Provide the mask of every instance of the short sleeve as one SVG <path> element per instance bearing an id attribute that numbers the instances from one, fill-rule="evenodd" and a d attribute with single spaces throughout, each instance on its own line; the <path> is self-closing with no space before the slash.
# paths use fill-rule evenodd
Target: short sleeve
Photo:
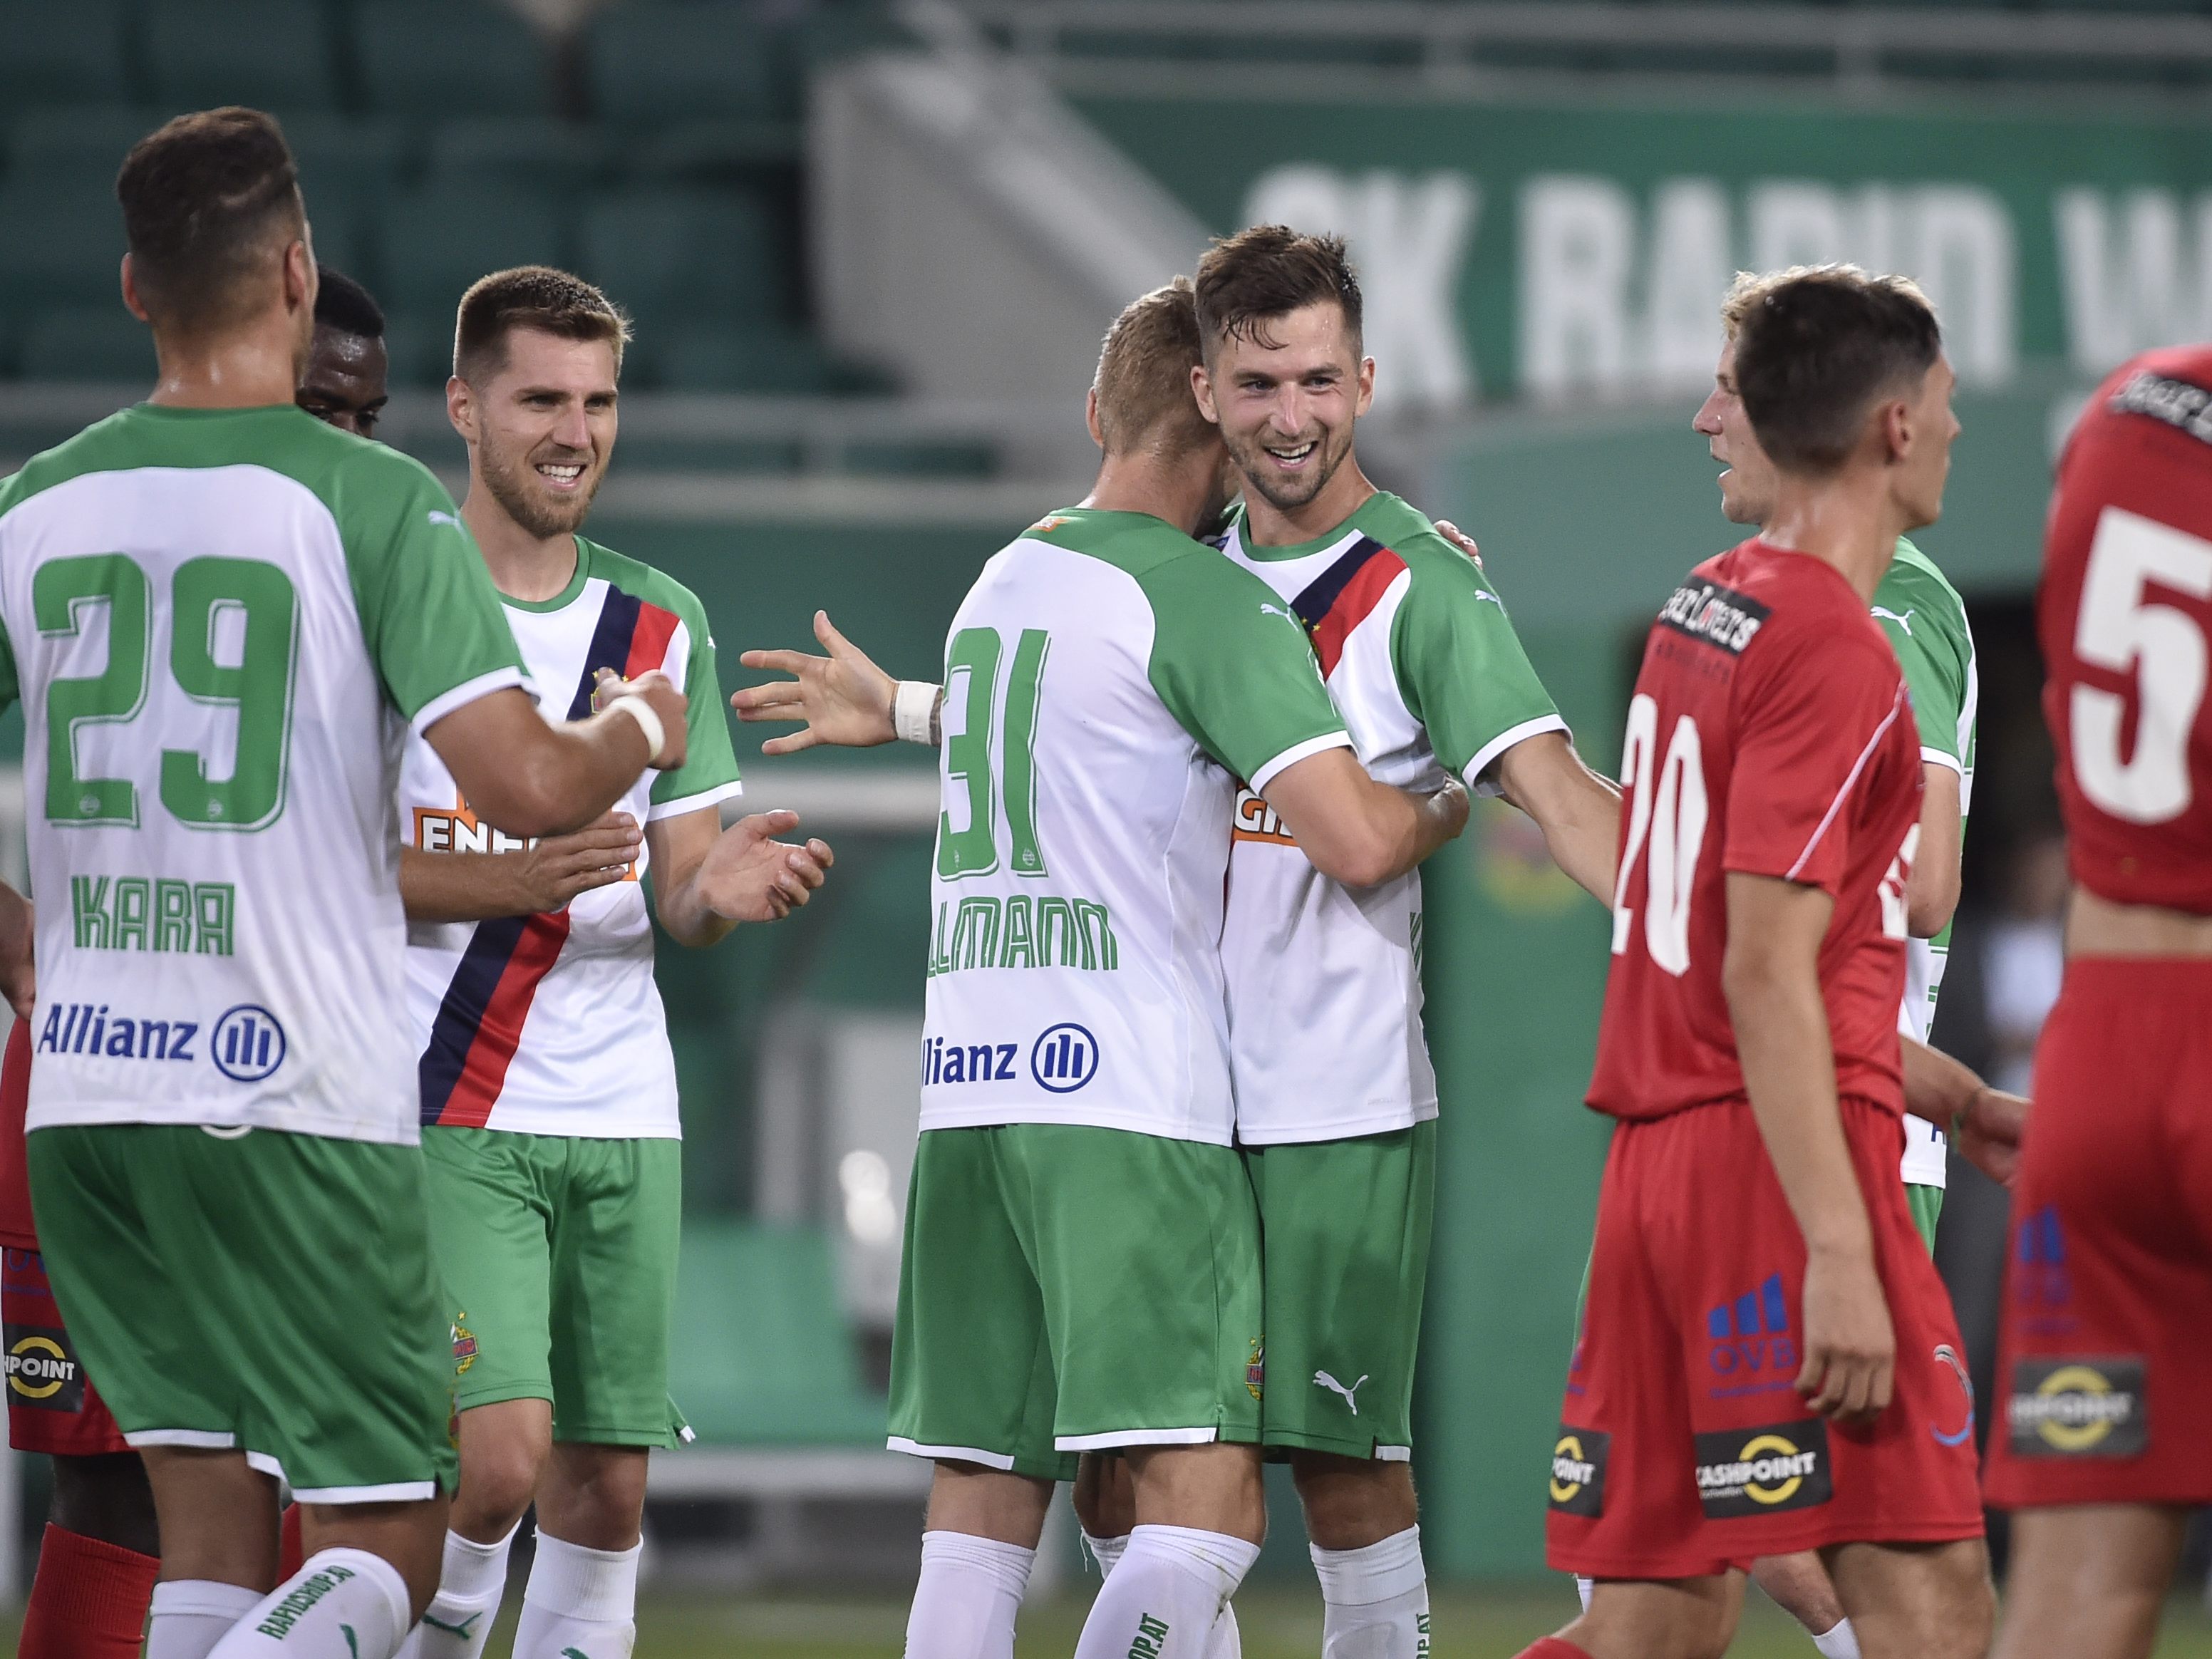
<path id="1" fill-rule="evenodd" d="M 1139 577 L 1156 624 L 1149 671 L 1152 684 L 1172 714 L 1208 754 L 1257 792 L 1296 760 L 1351 741 L 1323 683 L 1304 626 L 1267 585 L 1213 553 L 1171 560 Z"/>
<path id="2" fill-rule="evenodd" d="M 1400 692 L 1412 714 L 1424 725 L 1437 760 L 1473 789 L 1496 760 L 1517 743 L 1547 731 L 1567 729 L 1527 657 L 1502 601 L 1476 564 L 1455 553 L 1409 561 L 1410 588 L 1394 620 L 1392 648 Z"/>
<path id="3" fill-rule="evenodd" d="M 1966 617 L 1955 597 L 1942 589 L 1900 595 L 1915 601 L 1901 607 L 1884 604 L 1885 592 L 1877 591 L 1874 615 L 1887 635 L 1911 691 L 1923 758 L 1962 772 L 1966 760 L 1960 747 L 1960 730 L 1966 696 L 1972 649 Z"/>
<path id="4" fill-rule="evenodd" d="M 532 688 L 483 557 L 446 491 L 424 466 L 392 450 L 364 449 L 352 459 L 339 480 L 334 503 L 365 638 L 390 700 L 418 734 L 461 705 L 506 687 Z"/>
<path id="5" fill-rule="evenodd" d="M 682 681 L 687 702 L 687 751 L 682 766 L 658 774 L 652 787 L 648 817 L 658 820 L 712 806 L 742 793 L 742 786 L 718 678 L 714 644 L 702 607 L 687 590 L 678 610 L 687 651 Z"/>
<path id="6" fill-rule="evenodd" d="M 1786 878 L 1838 892 L 1848 862 L 1851 797 L 1867 786 L 1882 740 L 1899 720 L 1907 718 L 1905 685 L 1893 659 L 1873 635 L 1857 628 L 1842 633 L 1817 625 L 1789 631 L 1764 629 L 1734 688 L 1735 731 L 1723 852 L 1726 870 Z"/>
<path id="7" fill-rule="evenodd" d="M 18 666 L 3 619 L 0 619 L 0 713 L 12 706 L 19 700 L 21 693 Z"/>

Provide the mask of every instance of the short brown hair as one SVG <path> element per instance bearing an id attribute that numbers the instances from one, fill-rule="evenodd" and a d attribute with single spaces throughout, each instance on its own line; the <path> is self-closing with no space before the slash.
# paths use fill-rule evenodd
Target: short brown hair
<path id="1" fill-rule="evenodd" d="M 228 327 L 252 315 L 258 300 L 246 279 L 272 252 L 305 235 L 305 214 L 295 163 L 276 120 L 257 109 L 228 106 L 179 116 L 139 140 L 127 154 L 116 180 L 137 293 L 156 324 L 200 331 Z"/>
<path id="2" fill-rule="evenodd" d="M 1880 397 L 1920 381 L 1942 353 L 1941 328 L 1926 295 L 1908 277 L 1871 275 L 1853 265 L 1832 264 L 1794 268 L 1765 276 L 1741 273 L 1723 307 L 1723 320 L 1736 346 L 1735 376 L 1755 435 L 1771 460 L 1787 471 L 1820 475 L 1841 467 L 1856 442 L 1868 407 Z"/>
<path id="3" fill-rule="evenodd" d="M 1210 357 L 1224 337 L 1251 338 L 1257 325 L 1316 303 L 1333 301 L 1340 307 L 1356 354 L 1363 335 L 1363 300 L 1358 281 L 1341 236 L 1302 234 L 1281 225 L 1263 225 L 1214 241 L 1199 264 L 1194 294 L 1204 348 Z"/>
<path id="4" fill-rule="evenodd" d="M 472 386 L 481 386 L 506 366 L 508 334 L 519 328 L 534 329 L 566 339 L 604 342 L 611 346 L 617 374 L 632 331 L 629 319 L 599 288 L 572 274 L 547 266 L 528 265 L 493 273 L 479 279 L 463 295 L 457 317 L 453 372 Z"/>
<path id="5" fill-rule="evenodd" d="M 1179 276 L 1170 284 L 1146 294 L 1123 309 L 1105 336 L 1093 383 L 1102 443 L 1108 455 L 1121 455 L 1145 449 L 1171 454 L 1186 453 L 1215 440 L 1215 431 L 1197 407 L 1190 373 L 1202 361 L 1191 279 Z"/>

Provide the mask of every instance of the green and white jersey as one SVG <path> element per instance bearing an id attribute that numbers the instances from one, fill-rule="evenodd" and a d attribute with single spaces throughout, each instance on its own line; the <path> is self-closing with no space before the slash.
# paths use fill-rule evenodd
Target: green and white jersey
<path id="1" fill-rule="evenodd" d="M 403 739 L 470 701 L 529 681 L 482 559 L 446 493 L 421 464 L 285 406 L 231 411 L 137 406 L 94 425 L 0 486 L 0 705 L 23 701 L 29 851 L 39 971 L 28 1126 L 132 1122 L 254 1127 L 391 1144 L 416 1141 L 416 1055 L 406 1012 L 396 787 Z"/>
<path id="2" fill-rule="evenodd" d="M 1348 740 L 1316 669 L 1304 628 L 1266 586 L 1161 520 L 1146 514 L 1070 507 L 1033 526 L 990 560 L 957 613 L 948 641 L 921 1096 L 922 1129 L 1026 1122 L 1080 1124 L 1227 1145 L 1234 1125 L 1220 945 L 1231 816 L 1240 778 L 1262 787 L 1290 764 Z"/>
<path id="3" fill-rule="evenodd" d="M 1418 871 L 1367 890 L 1349 889 L 1316 872 L 1267 806 L 1257 779 L 1237 803 L 1222 953 L 1227 985 L 1239 1139 L 1249 1144 L 1318 1141 L 1386 1133 L 1437 1115 L 1437 1089 L 1421 1025 L 1421 884 Z M 1480 566 L 1442 538 L 1425 517 L 1396 496 L 1378 492 L 1325 538 L 1280 548 L 1250 545 L 1240 520 L 1222 544 L 1229 559 L 1263 579 L 1309 629 L 1329 690 L 1366 769 L 1382 782 L 1426 792 L 1456 775 L 1471 788 L 1495 793 L 1486 775 L 1515 744 L 1565 726 L 1528 662 L 1500 599 Z"/>
<path id="4" fill-rule="evenodd" d="M 1917 717 L 1923 762 L 1948 768 L 1959 774 L 1962 835 L 1973 780 L 1978 686 L 1973 641 L 1962 599 L 1934 563 L 1910 541 L 1900 538 L 1893 563 L 1875 592 L 1872 611 L 1890 640 L 1905 677 Z M 1907 987 L 1899 1023 L 1900 1032 L 1925 1042 L 1929 1037 L 1949 948 L 1949 926 L 1933 939 L 1908 941 Z M 1942 1127 L 1907 1115 L 1904 1179 L 1911 1184 L 1945 1185 L 1947 1137 Z"/>

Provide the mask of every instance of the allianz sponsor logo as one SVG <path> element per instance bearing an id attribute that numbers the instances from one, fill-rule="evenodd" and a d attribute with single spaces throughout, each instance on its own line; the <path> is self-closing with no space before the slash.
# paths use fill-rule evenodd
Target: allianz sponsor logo
<path id="1" fill-rule="evenodd" d="M 49 1005 L 33 1048 L 36 1053 L 193 1065 L 204 1059 L 224 1076 L 238 1082 L 258 1082 L 273 1074 L 283 1064 L 289 1046 L 282 1025 L 268 1010 L 255 1004 L 240 1004 L 223 1012 L 204 1039 L 202 1021 L 137 1016 L 106 1003 L 62 1002 Z"/>
<path id="2" fill-rule="evenodd" d="M 965 1084 L 1030 1082 L 1052 1093 L 1072 1093 L 1087 1085 L 1097 1076 L 1100 1062 L 1099 1044 L 1088 1029 L 1069 1021 L 1053 1024 L 1028 1042 L 1025 1061 L 1021 1041 L 962 1042 L 941 1036 L 925 1036 L 921 1058 L 921 1081 L 925 1087 Z"/>

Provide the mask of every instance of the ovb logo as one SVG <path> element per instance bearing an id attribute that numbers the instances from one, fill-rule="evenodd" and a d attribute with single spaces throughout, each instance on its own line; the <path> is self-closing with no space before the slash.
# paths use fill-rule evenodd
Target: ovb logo
<path id="1" fill-rule="evenodd" d="M 240 1005 L 224 1012 L 214 1027 L 210 1045 L 211 1057 L 220 1072 L 234 1080 L 249 1084 L 264 1079 L 277 1071 L 287 1054 L 287 1042 L 281 1025 L 267 1010 L 256 1005 Z"/>
<path id="2" fill-rule="evenodd" d="M 1066 1094 L 1081 1089 L 1096 1076 L 1099 1060 L 1097 1042 L 1090 1032 L 1079 1024 L 1063 1023 L 1047 1029 L 1034 1043 L 1030 1057 L 1031 1073 L 1039 1085 L 1049 1091 Z"/>

